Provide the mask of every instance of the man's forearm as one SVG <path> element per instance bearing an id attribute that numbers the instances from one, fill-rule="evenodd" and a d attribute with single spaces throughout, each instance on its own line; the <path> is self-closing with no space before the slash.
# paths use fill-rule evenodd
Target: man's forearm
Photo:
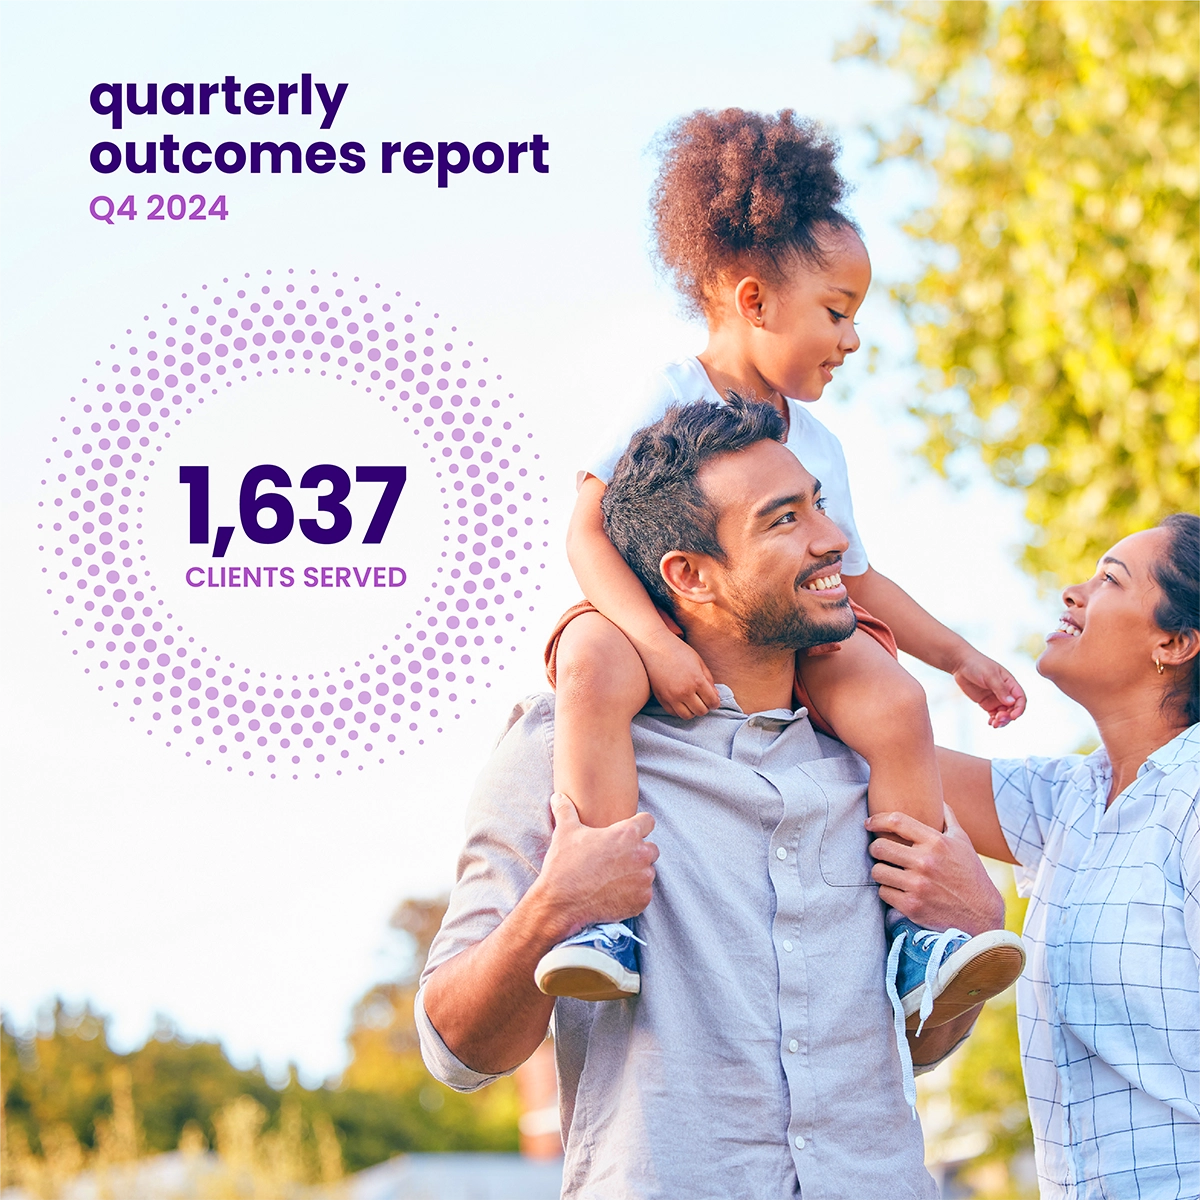
<path id="1" fill-rule="evenodd" d="M 425 1012 L 449 1050 L 467 1067 L 482 1074 L 496 1074 L 512 1069 L 529 1057 L 545 1037 L 555 999 L 540 992 L 534 984 L 534 970 L 541 956 L 572 930 L 547 902 L 546 891 L 535 883 L 513 910 L 488 937 L 435 969 L 424 989 Z"/>
<path id="2" fill-rule="evenodd" d="M 582 826 L 572 802 L 558 793 L 551 798 L 555 828 L 540 874 L 514 908 L 487 937 L 437 967 L 424 987 L 424 1011 L 448 1049 L 464 1066 L 487 1076 L 512 1069 L 531 1055 L 545 1036 L 554 1001 L 534 986 L 535 967 L 545 952 L 589 923 L 619 920 L 641 912 L 650 901 L 658 849 L 645 840 L 654 828 L 654 818 L 643 812 L 604 828 Z"/>

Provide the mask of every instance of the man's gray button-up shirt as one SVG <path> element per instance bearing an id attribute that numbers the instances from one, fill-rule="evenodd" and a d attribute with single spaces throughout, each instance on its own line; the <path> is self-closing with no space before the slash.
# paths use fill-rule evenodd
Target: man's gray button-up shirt
<path id="1" fill-rule="evenodd" d="M 687 722 L 650 707 L 632 723 L 642 806 L 657 822 L 652 839 L 661 849 L 653 901 L 640 919 L 642 993 L 632 1000 L 598 1003 L 561 999 L 555 1005 L 554 1026 L 565 1147 L 564 1196 L 589 1200 L 627 1198 L 865 1200 L 937 1196 L 924 1165 L 921 1130 L 904 1101 L 891 1010 L 884 992 L 885 943 L 883 909 L 871 880 L 865 829 L 867 765 L 843 745 L 814 732 L 803 710 L 744 714 L 721 685 L 721 708 Z M 468 835 L 445 921 L 432 946 L 425 975 L 493 930 L 534 880 L 551 837 L 553 698 L 541 695 L 519 705 L 479 782 L 468 816 Z M 450 1052 L 427 1017 L 419 993 L 415 1010 L 425 1060 L 433 1075 L 459 1090 L 474 1090 L 495 1078 L 472 1071 Z"/>

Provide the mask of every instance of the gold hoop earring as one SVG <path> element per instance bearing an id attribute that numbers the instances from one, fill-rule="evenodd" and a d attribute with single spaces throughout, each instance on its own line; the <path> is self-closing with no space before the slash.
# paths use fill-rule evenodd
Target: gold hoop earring
<path id="1" fill-rule="evenodd" d="M 1159 675 L 1163 675 L 1164 667 L 1161 661 L 1156 657 L 1154 660 L 1157 671 Z"/>

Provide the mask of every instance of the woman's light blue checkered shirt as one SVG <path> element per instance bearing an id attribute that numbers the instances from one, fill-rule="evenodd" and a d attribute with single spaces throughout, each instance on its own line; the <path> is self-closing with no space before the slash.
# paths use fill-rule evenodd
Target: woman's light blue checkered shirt
<path id="1" fill-rule="evenodd" d="M 1149 756 L 1134 782 L 1105 810 L 1112 769 L 1105 751 L 1058 759 L 998 760 L 993 763 L 993 787 L 999 819 L 1018 867 L 1018 888 L 1031 898 L 1024 931 L 1031 957 L 1017 990 L 1020 1042 L 1043 1198 L 1200 1198 L 1200 730 L 1195 724 Z"/>

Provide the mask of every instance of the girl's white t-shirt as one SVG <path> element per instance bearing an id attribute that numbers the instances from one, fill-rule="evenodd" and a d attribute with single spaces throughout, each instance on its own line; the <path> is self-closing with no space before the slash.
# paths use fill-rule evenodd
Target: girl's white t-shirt
<path id="1" fill-rule="evenodd" d="M 838 438 L 809 412 L 808 404 L 788 398 L 789 426 L 786 445 L 820 483 L 826 503 L 826 512 L 848 539 L 849 545 L 843 556 L 843 573 L 853 576 L 866 573 L 869 563 L 855 524 L 845 456 Z M 671 405 L 699 402 L 723 403 L 724 399 L 712 384 L 698 358 L 689 358 L 669 364 L 651 378 L 640 400 L 624 417 L 613 435 L 608 452 L 586 467 L 587 472 L 607 483 L 635 432 L 660 420 Z"/>

